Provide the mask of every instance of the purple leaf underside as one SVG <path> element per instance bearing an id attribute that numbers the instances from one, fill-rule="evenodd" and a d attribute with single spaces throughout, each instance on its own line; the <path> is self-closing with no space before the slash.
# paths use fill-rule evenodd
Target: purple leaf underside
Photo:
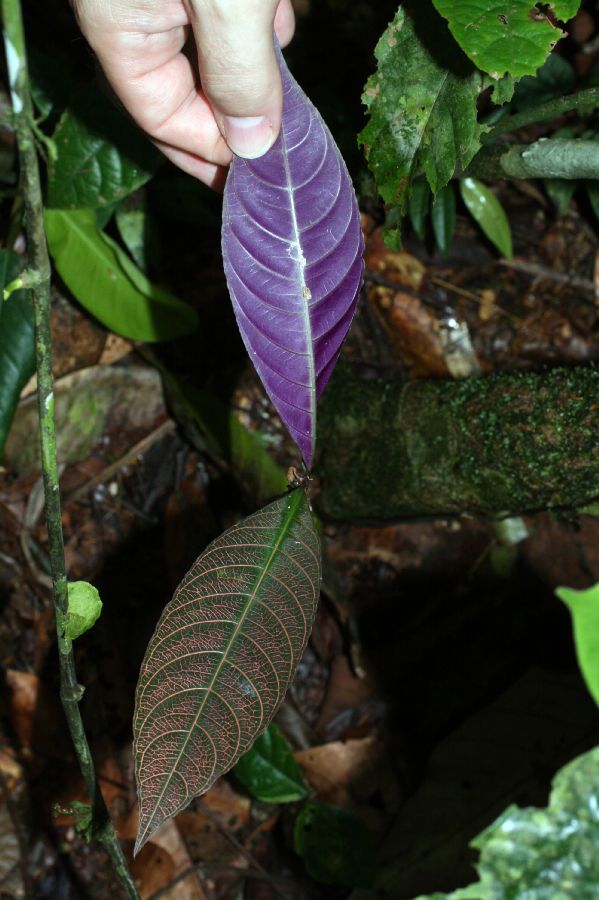
<path id="1" fill-rule="evenodd" d="M 323 119 L 292 77 L 279 51 L 284 96 L 282 129 L 279 137 L 269 152 L 258 160 L 233 159 L 224 194 L 222 245 L 226 277 L 240 332 L 249 354 L 276 409 L 299 447 L 308 468 L 312 465 L 315 438 L 316 404 L 330 377 L 355 311 L 363 274 L 363 243 L 358 206 L 347 168 Z"/>

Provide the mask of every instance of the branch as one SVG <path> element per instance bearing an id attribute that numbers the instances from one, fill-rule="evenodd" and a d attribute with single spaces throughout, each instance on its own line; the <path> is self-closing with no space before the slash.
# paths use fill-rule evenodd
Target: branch
<path id="1" fill-rule="evenodd" d="M 482 148 L 461 176 L 472 176 L 490 180 L 505 178 L 517 179 L 540 178 L 583 179 L 599 179 L 599 141 L 578 139 L 542 138 L 530 144 L 501 144 Z"/>
<path id="2" fill-rule="evenodd" d="M 406 382 L 365 380 L 351 376 L 345 368 L 336 373 L 321 402 L 318 463 L 322 486 L 318 506 L 324 514 L 336 519 L 377 520 L 433 515 L 438 516 L 468 513 L 497 516 L 554 508 L 580 509 L 599 497 L 599 445 L 596 438 L 599 418 L 599 368 L 577 368 L 534 373 L 501 374 L 458 381 L 436 380 Z"/>
<path id="3" fill-rule="evenodd" d="M 28 70 L 20 0 L 0 0 L 3 23 L 3 33 L 20 164 L 29 265 L 29 283 L 32 292 L 36 335 L 36 365 L 38 388 L 39 428 L 49 550 L 59 653 L 60 695 L 76 754 L 91 801 L 90 834 L 103 845 L 110 857 L 116 874 L 127 896 L 139 900 L 139 896 L 128 868 L 96 779 L 94 765 L 79 709 L 83 688 L 78 684 L 71 641 L 66 637 L 64 629 L 68 608 L 68 599 L 57 460 L 53 386 L 51 363 L 50 292 L 51 270 L 45 237 L 41 187 L 33 126 L 33 109 L 29 87 Z"/>
<path id="4" fill-rule="evenodd" d="M 599 88 L 590 88 L 569 96 L 561 97 L 515 115 L 510 116 L 502 120 L 483 136 L 482 143 L 488 144 L 501 134 L 511 132 L 531 124 L 556 118 L 570 111 L 576 110 L 583 116 L 589 116 L 599 105 Z"/>

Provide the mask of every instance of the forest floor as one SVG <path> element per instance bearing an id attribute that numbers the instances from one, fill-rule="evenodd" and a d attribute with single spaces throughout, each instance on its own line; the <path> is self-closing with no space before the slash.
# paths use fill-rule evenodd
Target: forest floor
<path id="1" fill-rule="evenodd" d="M 591 514 L 541 514 L 510 521 L 510 528 L 470 517 L 361 525 L 326 522 L 324 592 L 309 646 L 277 722 L 293 747 L 302 771 L 318 798 L 357 811 L 375 834 L 387 885 L 381 896 L 406 898 L 470 880 L 472 857 L 466 843 L 510 803 L 543 804 L 552 775 L 561 765 L 599 740 L 596 712 L 577 671 L 567 612 L 552 592 L 559 583 L 581 588 L 599 580 L 599 519 Z M 63 521 L 70 578 L 90 580 L 100 589 L 105 609 L 95 628 L 77 643 L 78 678 L 86 688 L 82 706 L 106 801 L 130 853 L 137 822 L 130 733 L 135 684 L 143 651 L 165 601 L 203 546 L 255 505 L 223 457 L 195 448 L 165 402 L 159 374 L 145 353 L 100 328 L 56 290 L 53 311 L 57 406 L 61 436 Z M 599 358 L 599 300 L 594 275 L 599 239 L 577 210 L 556 218 L 543 197 L 509 188 L 503 191 L 517 241 L 514 261 L 497 260 L 468 220 L 458 219 L 458 235 L 447 259 L 408 244 L 402 253 L 388 252 L 372 219 L 365 214 L 367 272 L 363 302 L 347 346 L 347 359 L 359 370 L 403 377 L 460 377 L 491 371 L 589 363 Z M 59 710 L 54 639 L 31 384 L 18 410 L 0 482 L 0 641 L 3 673 L 0 748 L 2 896 L 22 897 L 25 883 L 36 897 L 117 896 L 103 853 L 84 842 L 68 809 L 87 800 Z M 253 802 L 234 777 L 226 777 L 160 831 L 132 864 L 143 898 L 345 897 L 344 888 L 320 887 L 308 878 L 290 847 L 295 808 Z M 230 414 L 263 438 L 281 466 L 296 456 L 250 369 L 242 369 L 230 397 Z M 212 294 L 224 303 L 223 285 Z"/>

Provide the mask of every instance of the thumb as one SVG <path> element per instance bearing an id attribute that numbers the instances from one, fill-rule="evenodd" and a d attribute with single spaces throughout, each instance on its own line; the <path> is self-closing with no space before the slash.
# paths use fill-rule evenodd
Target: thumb
<path id="1" fill-rule="evenodd" d="M 279 0 L 192 0 L 192 6 L 202 88 L 211 106 L 219 128 L 233 153 L 246 158 L 256 158 L 262 155 L 272 146 L 280 131 L 282 112 L 282 86 L 274 45 L 273 28 L 275 24 L 282 40 L 287 43 L 293 30 L 293 15 L 289 0 L 283 0 L 278 12 Z"/>

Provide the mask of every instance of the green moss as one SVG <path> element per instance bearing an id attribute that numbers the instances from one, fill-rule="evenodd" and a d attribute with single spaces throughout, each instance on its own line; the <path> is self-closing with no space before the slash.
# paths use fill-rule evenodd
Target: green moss
<path id="1" fill-rule="evenodd" d="M 321 412 L 319 470 L 323 486 L 320 502 L 323 513 L 339 518 L 392 518 L 400 516 L 470 512 L 493 514 L 516 513 L 531 509 L 581 506 L 599 495 L 599 371 L 595 367 L 534 373 L 499 375 L 456 382 L 423 381 L 409 383 L 370 381 L 355 378 L 341 368 L 324 397 Z"/>

